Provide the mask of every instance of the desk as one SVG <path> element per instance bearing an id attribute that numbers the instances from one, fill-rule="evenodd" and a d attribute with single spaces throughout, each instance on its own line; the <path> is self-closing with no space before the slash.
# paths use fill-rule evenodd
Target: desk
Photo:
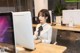
<path id="1" fill-rule="evenodd" d="M 28 51 L 28 50 L 20 52 L 18 53 L 63 53 L 67 48 L 63 46 L 56 45 L 50 44 L 40 43 L 36 45 L 36 50 L 32 51 Z"/>
<path id="2" fill-rule="evenodd" d="M 3 49 L 3 48 L 7 51 L 5 53 L 7 52 L 10 53 L 15 53 L 15 45 L 10 44 L 6 43 L 0 43 L 0 50 Z M 0 53 L 4 53 L 3 52 L 0 51 Z M 6 48 L 4 48 L 4 47 L 5 47 Z M 8 49 L 7 50 L 7 48 L 8 48 Z"/>
<path id="3" fill-rule="evenodd" d="M 74 31 L 78 31 L 79 32 L 80 31 L 80 27 L 76 26 L 71 27 L 65 26 L 52 26 L 52 28 L 61 30 L 65 30 Z"/>
<path id="4" fill-rule="evenodd" d="M 65 30 L 74 31 L 78 31 L 79 33 L 80 29 L 80 26 L 75 26 L 71 27 L 65 26 L 55 26 L 57 25 L 51 27 L 54 29 Z M 36 24 L 33 24 L 33 27 L 36 27 Z"/>

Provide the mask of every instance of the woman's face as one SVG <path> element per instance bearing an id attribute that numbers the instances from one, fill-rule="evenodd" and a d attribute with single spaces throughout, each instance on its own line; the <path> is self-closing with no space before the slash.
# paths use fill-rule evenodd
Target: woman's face
<path id="1" fill-rule="evenodd" d="M 39 16 L 39 20 L 41 24 L 47 23 L 46 22 L 46 17 Z"/>

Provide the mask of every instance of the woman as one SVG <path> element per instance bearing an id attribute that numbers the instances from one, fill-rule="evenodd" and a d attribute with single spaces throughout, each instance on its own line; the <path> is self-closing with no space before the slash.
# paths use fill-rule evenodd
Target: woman
<path id="1" fill-rule="evenodd" d="M 43 9 L 39 11 L 41 12 L 38 13 L 39 22 L 41 22 L 37 25 L 35 33 L 34 32 L 35 43 L 41 43 L 39 42 L 46 43 L 50 43 L 51 42 L 52 32 L 52 27 L 46 22 L 49 21 L 50 17 L 49 13 L 47 9 Z"/>

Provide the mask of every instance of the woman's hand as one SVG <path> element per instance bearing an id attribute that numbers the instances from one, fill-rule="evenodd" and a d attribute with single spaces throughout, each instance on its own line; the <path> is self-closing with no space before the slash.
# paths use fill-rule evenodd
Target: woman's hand
<path id="1" fill-rule="evenodd" d="M 34 43 L 37 44 L 43 42 L 40 40 L 35 40 Z"/>

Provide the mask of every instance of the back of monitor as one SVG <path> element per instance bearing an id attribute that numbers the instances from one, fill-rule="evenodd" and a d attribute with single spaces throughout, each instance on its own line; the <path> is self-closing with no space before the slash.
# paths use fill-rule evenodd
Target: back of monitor
<path id="1" fill-rule="evenodd" d="M 80 8 L 79 10 L 75 9 L 77 10 L 64 10 L 62 11 L 63 15 L 62 13 L 63 21 L 62 19 L 63 24 L 70 24 L 68 23 L 73 22 L 74 25 L 80 25 Z"/>
<path id="2" fill-rule="evenodd" d="M 12 12 L 13 16 L 13 20 L 14 28 L 14 32 L 16 45 L 21 45 L 21 46 L 26 48 L 29 49 L 34 50 L 35 46 L 34 48 L 34 39 L 33 34 L 32 25 L 31 12 L 27 11 L 28 12 Z"/>

